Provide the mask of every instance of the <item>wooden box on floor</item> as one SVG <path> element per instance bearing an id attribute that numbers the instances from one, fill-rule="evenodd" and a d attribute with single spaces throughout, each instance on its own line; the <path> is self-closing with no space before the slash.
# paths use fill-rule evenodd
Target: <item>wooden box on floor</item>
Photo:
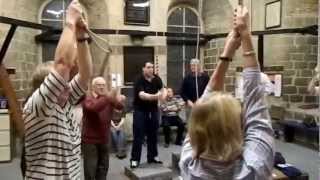
<path id="1" fill-rule="evenodd" d="M 10 118 L 7 109 L 0 109 L 0 162 L 7 162 L 11 161 L 11 145 L 10 129 Z"/>
<path id="2" fill-rule="evenodd" d="M 272 176 L 273 180 L 289 180 L 289 178 L 284 174 L 280 171 L 276 169 L 273 169 Z"/>

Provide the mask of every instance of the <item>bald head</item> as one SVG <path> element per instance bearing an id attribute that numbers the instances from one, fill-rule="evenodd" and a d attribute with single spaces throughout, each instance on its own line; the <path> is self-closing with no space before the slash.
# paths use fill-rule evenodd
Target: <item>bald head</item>
<path id="1" fill-rule="evenodd" d="M 97 95 L 105 95 L 106 89 L 106 82 L 104 78 L 102 77 L 97 77 L 93 79 L 92 82 L 92 88 L 93 92 Z"/>

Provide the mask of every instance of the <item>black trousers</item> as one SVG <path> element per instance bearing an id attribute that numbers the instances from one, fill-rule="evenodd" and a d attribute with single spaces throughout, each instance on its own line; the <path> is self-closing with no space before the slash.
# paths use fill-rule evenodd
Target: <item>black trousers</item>
<path id="1" fill-rule="evenodd" d="M 131 155 L 131 160 L 140 162 L 141 155 L 142 145 L 144 141 L 144 137 L 147 136 L 147 156 L 148 160 L 151 160 L 158 156 L 157 141 L 157 137 L 159 125 L 159 112 L 157 111 L 145 111 L 135 110 L 133 114 L 133 137 L 134 137 Z"/>
<path id="2" fill-rule="evenodd" d="M 26 165 L 25 152 L 25 147 L 23 144 L 21 158 L 20 166 L 23 179 L 25 178 L 26 169 Z"/>
<path id="3" fill-rule="evenodd" d="M 183 133 L 185 129 L 184 124 L 180 118 L 179 116 L 162 116 L 162 124 L 164 133 L 165 141 L 166 144 L 169 144 L 171 140 L 171 126 L 177 126 L 177 134 L 175 144 L 179 144 L 178 145 L 182 144 L 182 141 Z"/>
<path id="4" fill-rule="evenodd" d="M 106 180 L 109 166 L 109 145 L 107 144 L 90 144 L 82 143 L 82 148 L 84 163 L 84 172 L 85 180 Z"/>

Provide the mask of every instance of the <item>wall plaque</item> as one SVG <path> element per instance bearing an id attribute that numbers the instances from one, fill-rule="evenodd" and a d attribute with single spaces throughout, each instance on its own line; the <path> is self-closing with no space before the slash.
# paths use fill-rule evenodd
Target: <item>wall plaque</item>
<path id="1" fill-rule="evenodd" d="M 137 25 L 148 26 L 150 23 L 150 1 L 148 0 L 126 0 L 125 3 L 125 17 L 124 21 L 126 25 Z"/>
<path id="2" fill-rule="evenodd" d="M 279 27 L 281 26 L 281 12 L 282 14 L 281 0 L 275 0 L 277 1 L 270 2 L 265 5 L 265 29 L 267 29 Z"/>

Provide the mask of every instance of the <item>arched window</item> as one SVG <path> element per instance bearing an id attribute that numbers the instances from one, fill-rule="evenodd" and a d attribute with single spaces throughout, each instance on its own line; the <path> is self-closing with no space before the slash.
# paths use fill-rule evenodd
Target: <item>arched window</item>
<path id="1" fill-rule="evenodd" d="M 189 64 L 190 60 L 196 56 L 196 38 L 189 39 L 191 38 L 167 38 L 167 80 L 168 86 L 173 88 L 175 91 L 179 90 L 184 76 L 188 73 L 189 69 Z M 193 33 L 196 33 L 200 27 L 199 19 L 197 13 L 192 9 L 188 7 L 178 7 L 172 10 L 168 18 L 167 27 L 167 31 L 170 32 Z"/>
<path id="2" fill-rule="evenodd" d="M 47 3 L 46 3 L 41 13 L 41 23 L 45 25 L 51 26 L 59 28 L 62 28 L 65 22 L 66 10 L 71 1 L 72 0 L 52 0 Z M 56 41 L 52 41 L 48 42 L 43 42 L 42 45 L 42 60 L 43 62 L 53 60 L 57 43 Z"/>

